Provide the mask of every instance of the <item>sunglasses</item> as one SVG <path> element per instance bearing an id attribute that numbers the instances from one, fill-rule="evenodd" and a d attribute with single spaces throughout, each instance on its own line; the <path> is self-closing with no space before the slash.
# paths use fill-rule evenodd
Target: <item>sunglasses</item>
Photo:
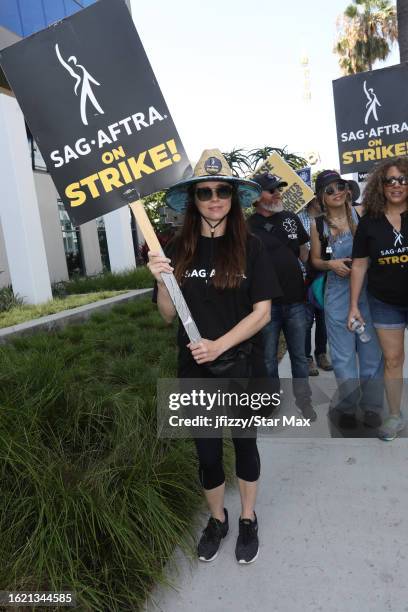
<path id="1" fill-rule="evenodd" d="M 386 178 L 383 179 L 383 182 L 384 186 L 395 186 L 398 182 L 400 186 L 404 185 L 404 186 L 408 185 L 408 177 L 403 175 L 402 175 L 398 177 L 393 176 Z"/>
<path id="2" fill-rule="evenodd" d="M 281 193 L 283 191 L 283 187 L 277 187 L 275 188 L 269 189 L 268 192 L 273 195 L 273 194 L 277 192 Z"/>
<path id="3" fill-rule="evenodd" d="M 223 199 L 228 199 L 232 194 L 232 187 L 228 185 L 223 185 L 212 189 L 208 187 L 197 188 L 195 191 L 196 198 L 200 201 L 210 201 L 215 193 L 216 198 Z"/>
<path id="4" fill-rule="evenodd" d="M 349 188 L 347 183 L 337 183 L 335 186 L 331 185 L 327 186 L 324 190 L 324 193 L 330 196 L 335 194 L 336 193 L 340 193 L 345 191 Z"/>

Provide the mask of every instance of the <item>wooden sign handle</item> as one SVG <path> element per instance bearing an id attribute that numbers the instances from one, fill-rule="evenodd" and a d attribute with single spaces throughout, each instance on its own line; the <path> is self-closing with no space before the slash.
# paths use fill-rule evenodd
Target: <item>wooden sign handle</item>
<path id="1" fill-rule="evenodd" d="M 140 229 L 142 232 L 150 251 L 159 252 L 163 253 L 162 247 L 155 233 L 152 225 L 141 200 L 133 201 L 129 205 Z"/>
<path id="2" fill-rule="evenodd" d="M 197 342 L 201 340 L 201 336 L 181 291 L 173 274 L 162 273 L 161 276 L 188 336 L 191 342 Z M 162 247 L 155 233 L 152 224 L 140 199 L 129 204 L 130 208 L 145 239 L 150 251 L 157 252 L 164 254 Z"/>

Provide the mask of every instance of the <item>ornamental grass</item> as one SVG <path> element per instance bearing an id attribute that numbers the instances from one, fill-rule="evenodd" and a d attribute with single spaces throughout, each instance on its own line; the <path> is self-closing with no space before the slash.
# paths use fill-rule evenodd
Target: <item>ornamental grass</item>
<path id="1" fill-rule="evenodd" d="M 90 277 L 79 277 L 53 284 L 53 292 L 54 296 L 63 297 L 67 295 L 87 293 L 102 291 L 116 291 L 149 288 L 153 286 L 153 280 L 150 272 L 144 265 L 133 269 L 115 273 L 106 272 Z"/>
<path id="2" fill-rule="evenodd" d="M 154 583 L 163 579 L 162 568 L 177 544 L 188 549 L 194 529 L 193 517 L 201 502 L 194 447 L 190 440 L 164 440 L 156 438 L 156 379 L 162 377 L 173 377 L 175 372 L 175 329 L 163 323 L 148 299 L 117 306 L 109 314 L 97 314 L 86 324 L 68 327 L 57 333 L 22 337 L 0 348 L 0 589 L 5 590 L 75 591 L 79 610 L 110 611 L 139 610 Z"/>

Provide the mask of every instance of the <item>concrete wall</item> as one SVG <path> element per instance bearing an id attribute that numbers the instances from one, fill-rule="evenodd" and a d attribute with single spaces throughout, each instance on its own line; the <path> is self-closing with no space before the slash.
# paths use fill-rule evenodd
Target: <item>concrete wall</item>
<path id="1" fill-rule="evenodd" d="M 11 280 L 10 276 L 9 269 L 5 247 L 4 237 L 2 227 L 0 221 L 0 288 L 11 284 Z"/>
<path id="2" fill-rule="evenodd" d="M 80 226 L 81 245 L 83 258 L 85 267 L 85 274 L 91 276 L 102 272 L 103 266 L 100 252 L 96 221 L 93 220 Z"/>
<path id="3" fill-rule="evenodd" d="M 39 207 L 41 223 L 43 231 L 47 260 L 51 283 L 55 282 L 68 280 L 68 272 L 63 242 L 61 226 L 58 212 L 57 199 L 58 195 L 50 175 L 46 173 L 34 172 L 34 179 Z"/>
<path id="4" fill-rule="evenodd" d="M 38 304 L 52 298 L 47 260 L 37 198 L 27 142 L 27 136 L 23 115 L 15 99 L 8 95 L 0 94 L 0 187 L 1 219 L 10 274 L 14 292 L 20 294 L 29 304 Z"/>

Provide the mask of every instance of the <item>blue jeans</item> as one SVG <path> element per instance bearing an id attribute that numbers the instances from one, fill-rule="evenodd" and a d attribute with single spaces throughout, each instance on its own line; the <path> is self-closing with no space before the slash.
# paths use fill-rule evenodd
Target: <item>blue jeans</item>
<path id="1" fill-rule="evenodd" d="M 305 351 L 307 359 L 312 357 L 311 350 L 311 334 L 314 320 L 316 322 L 315 329 L 315 355 L 316 359 L 320 355 L 326 353 L 327 345 L 327 336 L 324 310 L 319 309 L 310 303 L 306 303 L 305 306 L 306 318 L 307 316 L 306 335 Z"/>
<path id="2" fill-rule="evenodd" d="M 262 330 L 264 343 L 265 361 L 268 376 L 274 379 L 279 379 L 278 366 L 278 347 L 280 332 L 283 331 L 290 358 L 293 382 L 293 390 L 297 406 L 301 409 L 305 406 L 311 406 L 311 391 L 308 382 L 309 370 L 305 352 L 306 327 L 307 327 L 305 308 L 304 303 L 287 304 L 273 304 L 271 311 L 271 320 Z"/>
<path id="3" fill-rule="evenodd" d="M 338 385 L 338 393 L 333 402 L 340 411 L 354 414 L 359 404 L 363 411 L 371 410 L 380 413 L 383 406 L 383 363 L 382 354 L 371 319 L 365 287 L 362 289 L 358 306 L 366 324 L 366 330 L 372 338 L 368 343 L 361 342 L 357 335 L 347 329 L 347 317 L 350 295 L 350 286 L 349 279 L 340 278 L 333 273 L 329 273 L 325 293 L 325 308 L 327 331 L 331 359 Z"/>

